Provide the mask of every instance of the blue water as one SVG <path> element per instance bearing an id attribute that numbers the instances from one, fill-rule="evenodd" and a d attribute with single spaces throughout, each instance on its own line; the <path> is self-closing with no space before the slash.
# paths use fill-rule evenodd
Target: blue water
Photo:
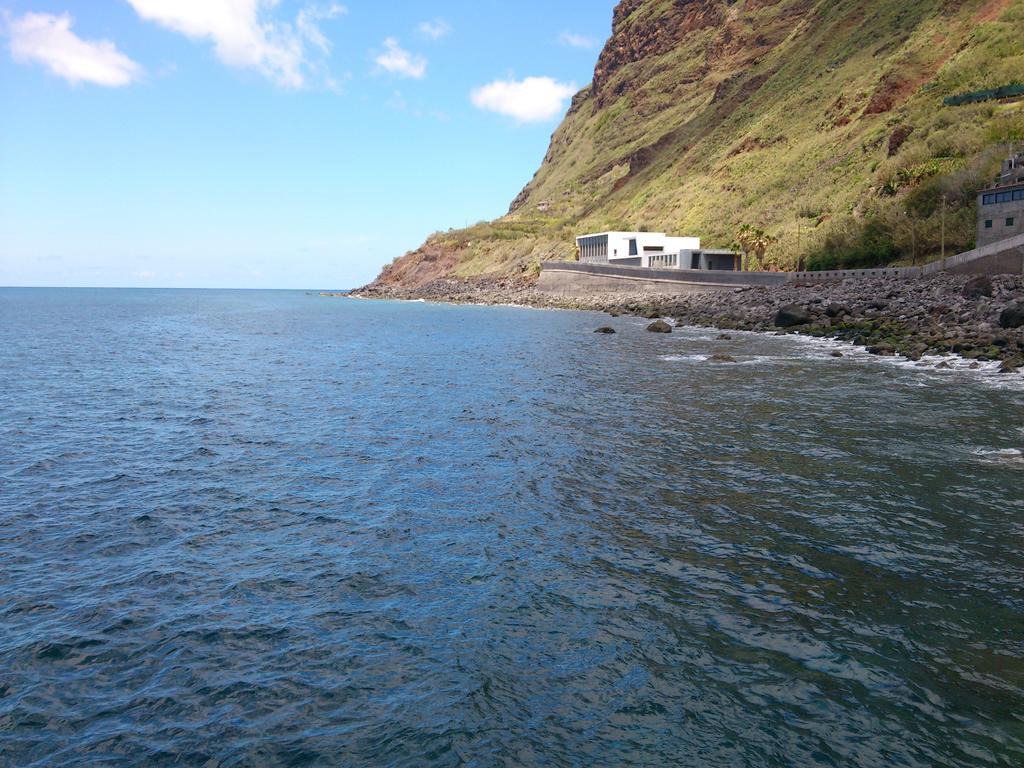
<path id="1" fill-rule="evenodd" d="M 935 372 L 855 354 L 836 360 L 819 342 L 745 334 L 724 342 L 706 330 L 647 335 L 640 320 L 582 313 L 357 301 L 286 292 L 4 290 L 0 292 L 0 765 L 351 765 L 1022 766 L 1024 758 L 1024 390 L 1019 381 L 975 372 Z M 740 360 L 738 365 L 712 365 L 703 358 L 719 348 Z M 610 321 L 618 336 L 591 333 Z"/>

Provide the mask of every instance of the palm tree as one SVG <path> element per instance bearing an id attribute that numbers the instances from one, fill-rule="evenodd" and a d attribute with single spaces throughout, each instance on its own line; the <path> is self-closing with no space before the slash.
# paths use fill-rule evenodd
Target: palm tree
<path id="1" fill-rule="evenodd" d="M 776 242 L 776 238 L 770 235 L 760 228 L 749 224 L 745 224 L 740 228 L 737 238 L 738 243 L 748 258 L 752 254 L 756 257 L 759 265 L 763 267 L 765 255 L 769 247 Z M 749 261 L 745 260 L 744 271 L 748 271 L 750 266 Z"/>

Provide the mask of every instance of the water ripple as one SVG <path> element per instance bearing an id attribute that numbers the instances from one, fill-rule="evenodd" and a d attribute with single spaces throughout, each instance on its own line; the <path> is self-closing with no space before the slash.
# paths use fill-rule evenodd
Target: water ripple
<path id="1" fill-rule="evenodd" d="M 1024 501 L 1020 481 L 1022 390 L 985 372 L 931 371 L 854 353 L 833 359 L 828 343 L 741 333 L 726 341 L 692 328 L 655 338 L 634 318 L 617 318 L 614 338 L 591 333 L 609 319 L 582 313 L 328 300 L 297 293 L 4 290 L 0 300 L 0 765 L 372 765 L 1017 766 L 1024 763 Z M 739 365 L 710 364 L 715 352 L 731 354 Z"/>

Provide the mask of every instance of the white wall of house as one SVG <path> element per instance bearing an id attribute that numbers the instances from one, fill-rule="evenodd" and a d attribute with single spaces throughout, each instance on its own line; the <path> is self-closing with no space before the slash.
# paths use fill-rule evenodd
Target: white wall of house
<path id="1" fill-rule="evenodd" d="M 606 232 L 587 235 L 577 238 L 581 261 L 603 263 L 636 263 L 639 258 L 638 266 L 651 267 L 651 255 L 660 254 L 677 254 L 683 250 L 700 250 L 700 239 L 695 237 L 669 237 L 665 233 L 651 232 Z"/>

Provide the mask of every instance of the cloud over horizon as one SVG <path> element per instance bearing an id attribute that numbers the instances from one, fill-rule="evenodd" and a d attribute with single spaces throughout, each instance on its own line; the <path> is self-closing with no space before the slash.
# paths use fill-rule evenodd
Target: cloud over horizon
<path id="1" fill-rule="evenodd" d="M 564 46 L 584 50 L 591 50 L 596 49 L 599 45 L 599 41 L 594 38 L 568 31 L 564 31 L 559 38 L 559 42 Z"/>
<path id="2" fill-rule="evenodd" d="M 311 48 L 323 54 L 330 52 L 330 44 L 319 28 L 319 22 L 334 19 L 348 12 L 345 6 L 335 3 L 320 6 L 308 5 L 299 12 L 294 24 L 270 18 L 270 13 L 277 4 L 276 0 L 126 0 L 141 18 L 182 34 L 193 40 L 212 42 L 217 58 L 224 64 L 234 68 L 255 70 L 282 87 L 299 89 L 307 85 L 308 72 L 312 67 L 309 55 Z"/>
<path id="3" fill-rule="evenodd" d="M 382 70 L 400 77 L 414 79 L 421 79 L 426 76 L 427 61 L 424 57 L 414 54 L 402 48 L 397 38 L 388 36 L 383 42 L 384 50 L 377 55 L 374 60 Z"/>
<path id="4" fill-rule="evenodd" d="M 450 24 L 443 19 L 438 18 L 431 21 L 424 21 L 418 25 L 418 30 L 420 34 L 430 40 L 438 40 L 448 35 L 452 32 L 452 28 Z"/>
<path id="5" fill-rule="evenodd" d="M 493 82 L 473 90 L 471 94 L 471 102 L 480 110 L 489 111 L 511 117 L 520 123 L 545 122 L 559 117 L 566 109 L 566 100 L 576 93 L 578 87 L 573 83 L 561 83 L 550 77 L 528 77 L 520 81 L 510 80 Z"/>
<path id="6" fill-rule="evenodd" d="M 7 31 L 10 39 L 10 50 L 14 60 L 20 63 L 37 63 L 43 65 L 53 74 L 75 84 L 86 82 L 107 87 L 124 87 L 140 79 L 144 71 L 140 65 L 118 50 L 115 44 L 107 40 L 85 41 L 72 31 L 73 19 L 70 14 L 27 13 L 10 21 Z"/>

